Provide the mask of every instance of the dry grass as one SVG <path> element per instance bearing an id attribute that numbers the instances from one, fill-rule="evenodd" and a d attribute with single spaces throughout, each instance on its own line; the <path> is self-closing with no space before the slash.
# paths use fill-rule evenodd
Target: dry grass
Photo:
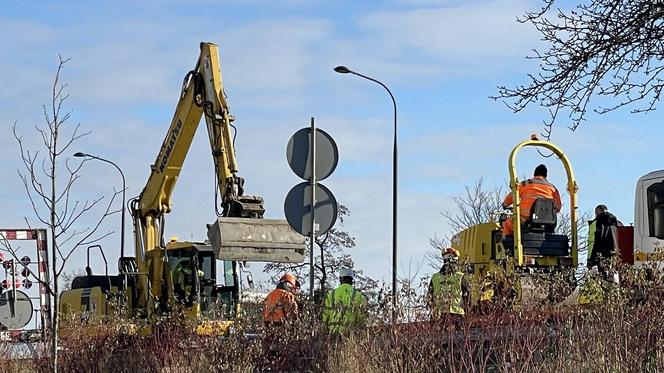
<path id="1" fill-rule="evenodd" d="M 150 336 L 126 336 L 110 326 L 100 327 L 95 337 L 74 333 L 62 341 L 61 366 L 64 372 L 249 372 L 272 370 L 323 372 L 485 372 L 489 371 L 514 372 L 651 372 L 664 371 L 664 300 L 657 289 L 661 287 L 660 277 L 631 270 L 623 276 L 630 287 L 607 288 L 610 295 L 604 303 L 596 306 L 559 308 L 541 305 L 511 309 L 496 306 L 480 315 L 470 313 L 460 326 L 447 321 L 421 321 L 393 326 L 381 321 L 387 319 L 382 310 L 374 310 L 372 325 L 337 338 L 324 333 L 319 321 L 320 310 L 312 306 L 306 308 L 301 318 L 281 331 L 269 343 L 265 341 L 266 332 L 255 309 L 245 307 L 244 316 L 236 323 L 233 334 L 224 338 L 196 336 L 191 326 L 176 319 L 163 321 L 158 331 Z M 45 357 L 31 361 L 1 363 L 1 370 L 15 372 L 48 371 L 48 361 Z"/>

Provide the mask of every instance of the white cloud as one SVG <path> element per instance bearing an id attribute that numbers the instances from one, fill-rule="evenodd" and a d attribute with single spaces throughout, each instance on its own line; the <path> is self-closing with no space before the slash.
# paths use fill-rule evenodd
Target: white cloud
<path id="1" fill-rule="evenodd" d="M 399 11 L 381 11 L 364 17 L 361 24 L 368 32 L 378 34 L 385 47 L 406 50 L 413 49 L 422 54 L 437 57 L 444 61 L 451 61 L 471 66 L 485 66 L 493 64 L 497 58 L 514 57 L 522 56 L 535 42 L 535 35 L 525 26 L 515 22 L 516 15 L 521 14 L 526 6 L 524 1 L 480 1 L 469 3 L 444 4 L 434 8 L 421 8 Z"/>
<path id="2" fill-rule="evenodd" d="M 312 70 L 313 51 L 317 49 L 330 38 L 332 31 L 332 25 L 329 20 L 312 18 L 300 18 L 289 17 L 279 20 L 260 20 L 223 33 L 220 37 L 220 46 L 222 61 L 233 61 L 231 66 L 225 69 L 234 69 L 229 76 L 232 80 L 236 91 L 259 88 L 263 92 L 274 92 L 273 96 L 277 96 L 294 88 L 301 88 L 306 86 Z"/>

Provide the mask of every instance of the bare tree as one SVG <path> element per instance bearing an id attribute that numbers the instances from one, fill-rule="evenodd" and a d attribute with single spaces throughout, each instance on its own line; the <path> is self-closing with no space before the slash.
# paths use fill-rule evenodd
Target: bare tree
<path id="1" fill-rule="evenodd" d="M 316 242 L 319 252 L 314 256 L 315 264 L 315 285 L 319 290 L 322 297 L 333 285 L 333 274 L 337 273 L 342 268 L 354 268 L 355 264 L 350 254 L 344 251 L 355 247 L 355 238 L 343 229 L 344 219 L 349 216 L 351 212 L 346 206 L 338 204 L 338 219 L 336 225 L 326 233 L 316 238 Z M 272 274 L 277 278 L 287 272 L 293 273 L 301 279 L 308 278 L 309 272 L 309 262 L 295 264 L 289 263 L 269 263 L 265 265 L 264 272 Z M 378 285 L 376 281 L 366 276 L 360 271 L 356 271 L 356 287 L 371 296 L 375 295 Z M 306 248 L 305 257 L 309 257 L 309 243 Z"/>
<path id="2" fill-rule="evenodd" d="M 428 255 L 417 262 L 410 260 L 407 267 L 402 267 L 399 279 L 399 298 L 400 307 L 398 310 L 400 322 L 410 322 L 428 320 L 429 318 L 428 310 L 426 306 L 426 297 L 430 276 L 426 275 L 422 275 L 422 268 L 426 261 L 429 260 Z M 387 299 L 380 305 L 387 310 L 391 308 L 392 302 Z M 384 312 L 384 320 L 388 321 L 391 317 L 388 312 Z"/>
<path id="3" fill-rule="evenodd" d="M 70 126 L 71 111 L 65 111 L 63 107 L 69 97 L 65 90 L 67 85 L 60 82 L 62 69 L 69 60 L 59 56 L 59 62 L 52 87 L 50 104 L 42 106 L 45 125 L 34 125 L 36 136 L 41 142 L 39 150 L 30 150 L 25 140 L 18 133 L 17 122 L 13 127 L 13 133 L 19 147 L 24 170 L 18 172 L 37 221 L 48 229 L 50 236 L 52 282 L 44 285 L 52 298 L 51 363 L 55 373 L 58 369 L 59 281 L 67 262 L 79 247 L 89 245 L 102 239 L 114 232 L 98 233 L 105 218 L 120 210 L 112 210 L 114 200 L 121 191 L 114 190 L 107 203 L 103 203 L 103 196 L 83 201 L 76 199 L 73 192 L 74 187 L 81 176 L 80 172 L 86 161 L 71 162 L 66 153 L 74 143 L 91 132 L 80 132 L 80 123 Z M 2 243 L 5 250 L 16 258 L 16 249 L 6 239 Z M 85 228 L 81 228 L 81 220 L 93 223 Z M 26 222 L 30 225 L 30 219 L 26 218 Z"/>
<path id="4" fill-rule="evenodd" d="M 561 116 L 567 115 L 569 122 L 568 126 L 573 132 L 585 118 L 589 109 L 601 114 L 626 106 L 632 106 L 632 113 L 653 111 L 660 97 L 664 83 L 662 79 L 664 50 L 664 0 L 585 0 L 573 10 L 565 11 L 555 7 L 556 0 L 543 0 L 543 8 L 534 12 L 527 12 L 519 22 L 532 24 L 548 47 L 545 51 L 534 50 L 534 55 L 527 57 L 539 62 L 540 72 L 528 75 L 529 84 L 514 87 L 498 86 L 499 93 L 493 99 L 502 99 L 515 112 L 519 112 L 532 103 L 542 105 L 549 110 L 549 119 L 544 122 L 545 127 L 543 135 L 549 140 L 555 122 Z M 591 106 L 591 99 L 596 96 L 601 99 L 599 104 Z"/>
<path id="5" fill-rule="evenodd" d="M 446 210 L 441 213 L 450 226 L 451 232 L 442 237 L 434 237 L 429 240 L 433 250 L 427 252 L 427 258 L 430 266 L 438 270 L 442 264 L 441 252 L 449 247 L 451 236 L 475 225 L 489 222 L 495 219 L 494 213 L 501 211 L 503 199 L 507 193 L 508 188 L 500 186 L 489 189 L 485 185 L 481 177 L 471 186 L 466 186 L 464 194 L 452 197 L 458 209 L 452 211 Z M 571 214 L 564 210 L 559 214 L 556 229 L 556 233 L 570 236 L 572 232 L 571 225 Z M 577 229 L 580 235 L 579 239 L 580 249 L 585 249 L 585 242 L 586 222 L 592 217 L 588 211 L 577 216 Z M 563 201 L 567 200 L 564 194 L 560 197 Z"/>
<path id="6" fill-rule="evenodd" d="M 453 231 L 458 232 L 477 224 L 489 222 L 492 214 L 501 209 L 503 199 L 506 193 L 506 189 L 502 186 L 495 187 L 489 190 L 484 186 L 484 180 L 481 178 L 474 182 L 474 186 L 466 186 L 464 195 L 452 197 L 459 211 L 445 211 L 441 212 Z"/>
<path id="7" fill-rule="evenodd" d="M 79 268 L 78 270 L 63 271 L 60 276 L 60 289 L 63 291 L 70 290 L 74 278 L 86 275 L 85 271 Z"/>
<path id="8" fill-rule="evenodd" d="M 442 237 L 437 237 L 430 238 L 430 244 L 434 250 L 427 253 L 427 258 L 430 265 L 435 268 L 440 268 L 442 263 L 441 252 L 449 247 L 449 243 L 451 236 L 472 226 L 492 221 L 492 213 L 500 211 L 503 199 L 506 193 L 506 188 L 502 186 L 495 187 L 491 189 L 485 188 L 484 181 L 481 177 L 471 186 L 466 186 L 464 194 L 452 198 L 456 206 L 456 210 L 447 210 L 440 213 L 450 226 L 450 232 Z"/>

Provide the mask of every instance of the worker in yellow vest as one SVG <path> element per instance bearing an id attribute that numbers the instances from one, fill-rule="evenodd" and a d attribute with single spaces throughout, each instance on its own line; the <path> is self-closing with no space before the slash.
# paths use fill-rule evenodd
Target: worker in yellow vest
<path id="1" fill-rule="evenodd" d="M 323 322 L 330 333 L 343 333 L 352 328 L 362 326 L 366 322 L 367 310 L 366 311 L 367 302 L 365 296 L 353 286 L 355 275 L 353 270 L 345 268 L 340 270 L 339 276 L 341 285 L 327 294 L 325 301 L 325 308 L 323 312 Z"/>
<path id="2" fill-rule="evenodd" d="M 453 323 L 457 324 L 462 321 L 465 315 L 464 305 L 468 297 L 468 285 L 464 278 L 464 274 L 459 268 L 459 255 L 458 251 L 452 248 L 448 248 L 442 256 L 443 264 L 439 272 L 434 274 L 430 282 L 428 296 L 432 319 L 450 319 Z"/>

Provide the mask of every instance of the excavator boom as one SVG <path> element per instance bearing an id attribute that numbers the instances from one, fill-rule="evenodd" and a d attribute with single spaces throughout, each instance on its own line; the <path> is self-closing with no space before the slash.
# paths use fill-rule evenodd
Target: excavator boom
<path id="1" fill-rule="evenodd" d="M 238 176 L 238 167 L 234 145 L 234 135 L 231 131 L 234 118 L 230 114 L 222 83 L 218 46 L 211 43 L 201 43 L 199 58 L 194 69 L 186 75 L 173 119 L 155 162 L 151 167 L 151 173 L 145 187 L 139 197 L 132 202 L 136 249 L 136 266 L 139 273 L 148 274 L 139 278 L 139 303 L 149 307 L 149 296 L 159 297 L 162 291 L 164 258 L 166 245 L 163 236 L 165 214 L 171 211 L 172 194 L 201 117 L 205 117 L 220 199 L 221 211 L 216 211 L 220 217 L 211 225 L 209 235 L 218 259 L 250 261 L 275 261 L 302 262 L 304 252 L 304 237 L 293 231 L 285 220 L 263 220 L 264 207 L 262 197 L 244 195 L 244 179 Z"/>

